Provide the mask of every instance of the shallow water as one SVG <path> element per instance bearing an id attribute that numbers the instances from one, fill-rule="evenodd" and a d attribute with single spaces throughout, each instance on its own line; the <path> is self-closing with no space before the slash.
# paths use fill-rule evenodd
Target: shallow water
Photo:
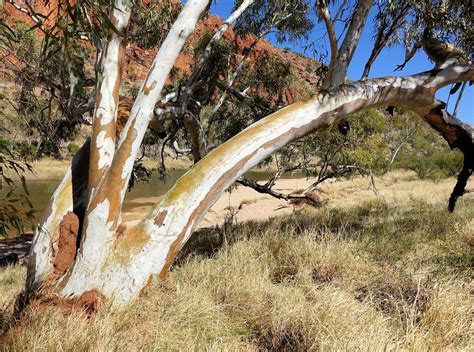
<path id="1" fill-rule="evenodd" d="M 144 198 L 158 196 L 162 195 L 172 187 L 178 178 L 184 174 L 187 170 L 174 170 L 168 172 L 168 176 L 165 181 L 160 179 L 158 173 L 154 172 L 148 182 L 138 182 L 130 192 L 127 192 L 123 208 L 126 211 L 134 207 L 133 201 L 140 198 Z M 30 194 L 30 199 L 36 212 L 36 218 L 40 218 L 44 209 L 47 205 L 53 193 L 61 180 L 59 179 L 52 179 L 48 180 L 32 180 L 27 182 L 28 189 Z M 247 177 L 258 181 L 266 180 L 273 176 L 272 172 L 261 170 L 256 171 L 251 171 L 246 174 Z M 301 174 L 286 175 L 284 178 L 301 177 Z"/>

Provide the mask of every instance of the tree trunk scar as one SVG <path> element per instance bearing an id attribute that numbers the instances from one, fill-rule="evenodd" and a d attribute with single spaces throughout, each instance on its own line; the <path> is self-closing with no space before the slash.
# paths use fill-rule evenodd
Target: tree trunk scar
<path id="1" fill-rule="evenodd" d="M 72 212 L 70 211 L 65 214 L 58 227 L 58 247 L 56 255 L 54 259 L 54 273 L 60 276 L 64 274 L 67 271 L 74 261 L 77 249 L 77 238 L 79 227 L 79 218 Z"/>
<path id="2" fill-rule="evenodd" d="M 116 236 L 117 238 L 122 236 L 125 232 L 127 230 L 127 226 L 126 224 L 122 222 L 117 228 L 116 232 Z"/>
<path id="3" fill-rule="evenodd" d="M 165 225 L 164 222 L 166 216 L 168 212 L 167 210 L 162 210 L 164 211 L 160 211 L 155 218 L 154 222 L 155 224 L 156 225 L 160 227 L 164 225 Z"/>

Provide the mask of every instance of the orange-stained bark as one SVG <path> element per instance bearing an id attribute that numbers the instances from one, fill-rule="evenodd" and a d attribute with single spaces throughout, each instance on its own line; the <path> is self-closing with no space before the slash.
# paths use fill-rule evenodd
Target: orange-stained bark
<path id="1" fill-rule="evenodd" d="M 102 77 L 102 81 L 98 83 L 98 91 L 96 98 L 93 121 L 91 144 L 88 190 L 89 197 L 93 197 L 93 192 L 101 182 L 112 162 L 115 150 L 116 136 L 116 127 L 117 113 L 119 101 L 119 94 L 125 62 L 126 34 L 131 10 L 122 0 L 116 0 L 110 14 L 110 21 L 114 28 L 109 30 L 107 45 L 99 62 L 101 62 L 99 69 Z"/>

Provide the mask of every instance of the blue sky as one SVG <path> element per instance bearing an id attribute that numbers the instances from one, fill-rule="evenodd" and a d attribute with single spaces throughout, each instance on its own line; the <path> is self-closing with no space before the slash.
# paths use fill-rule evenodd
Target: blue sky
<path id="1" fill-rule="evenodd" d="M 425 53 L 421 50 L 411 59 L 402 72 L 394 72 L 395 67 L 399 64 L 403 63 L 405 54 L 405 48 L 400 45 L 387 48 L 385 48 L 373 64 L 369 77 L 378 77 L 392 75 L 409 75 L 432 69 L 434 65 L 427 57 Z M 373 12 L 372 11 L 367 22 L 358 47 L 355 53 L 349 69 L 349 78 L 355 80 L 359 80 L 373 46 L 372 35 Z M 466 122 L 474 126 L 474 85 L 466 87 L 461 104 L 458 110 L 457 117 Z M 233 6 L 233 1 L 227 0 L 218 0 L 213 4 L 210 12 L 225 18 L 230 14 Z M 304 42 L 298 43 L 288 43 L 278 44 L 272 37 L 265 38 L 272 42 L 275 46 L 289 48 L 295 51 L 306 55 L 312 57 L 312 53 L 308 52 L 304 53 L 303 48 Z M 317 24 L 315 29 L 312 34 L 310 40 L 314 40 L 321 37 L 325 31 L 323 24 Z M 438 91 L 437 97 L 446 102 L 450 87 L 446 87 Z M 448 110 L 452 112 L 459 90 L 456 94 L 450 97 L 449 101 Z M 321 44 L 329 48 L 324 38 Z"/>

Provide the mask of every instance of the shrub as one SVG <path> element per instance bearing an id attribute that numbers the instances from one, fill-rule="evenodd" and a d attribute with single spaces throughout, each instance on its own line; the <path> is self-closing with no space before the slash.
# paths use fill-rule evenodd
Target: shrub
<path id="1" fill-rule="evenodd" d="M 2 138 L 0 138 L 0 149 L 6 149 L 10 150 L 11 148 L 11 142 Z"/>
<path id="2" fill-rule="evenodd" d="M 438 150 L 429 155 L 421 156 L 410 154 L 402 155 L 398 161 L 394 165 L 395 168 L 401 168 L 414 171 L 420 179 L 438 180 L 442 178 L 455 176 L 461 169 L 463 164 L 463 155 L 458 151 Z"/>
<path id="3" fill-rule="evenodd" d="M 14 149 L 15 151 L 21 159 L 25 161 L 29 161 L 33 160 L 36 156 L 37 148 L 36 146 L 26 141 L 24 141 L 15 145 Z"/>
<path id="4" fill-rule="evenodd" d="M 45 156 L 52 157 L 56 158 L 60 156 L 60 152 L 59 148 L 57 144 L 50 140 L 46 140 L 40 145 L 39 150 L 39 156 Z"/>
<path id="5" fill-rule="evenodd" d="M 69 144 L 68 144 L 67 148 L 70 155 L 75 155 L 80 148 L 77 144 L 71 143 Z"/>

